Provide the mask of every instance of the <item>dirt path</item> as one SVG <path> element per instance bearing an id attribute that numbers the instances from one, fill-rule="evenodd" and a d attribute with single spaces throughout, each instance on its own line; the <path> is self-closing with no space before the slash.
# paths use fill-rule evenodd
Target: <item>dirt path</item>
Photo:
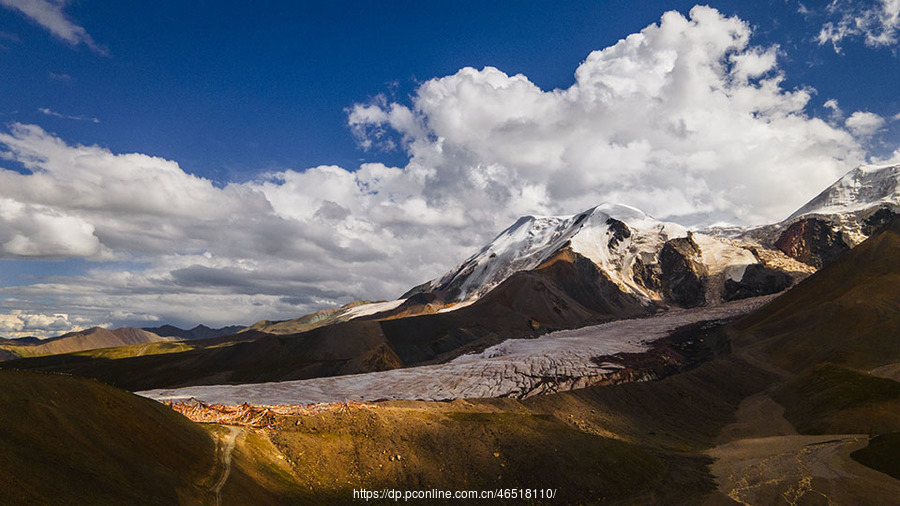
<path id="1" fill-rule="evenodd" d="M 221 506 L 221 491 L 225 484 L 231 472 L 232 454 L 236 443 L 237 437 L 241 434 L 242 430 L 240 427 L 228 426 L 229 433 L 225 437 L 221 451 L 218 452 L 219 461 L 222 467 L 222 470 L 218 480 L 211 490 L 215 496 L 216 502 L 216 506 Z"/>

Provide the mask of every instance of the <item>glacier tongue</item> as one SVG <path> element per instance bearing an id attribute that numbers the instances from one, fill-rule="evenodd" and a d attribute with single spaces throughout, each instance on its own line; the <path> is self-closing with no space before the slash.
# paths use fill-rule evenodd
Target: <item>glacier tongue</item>
<path id="1" fill-rule="evenodd" d="M 353 400 L 357 401 L 394 400 L 447 400 L 478 397 L 522 397 L 555 391 L 571 390 L 604 382 L 621 369 L 621 365 L 604 362 L 599 363 L 595 358 L 620 353 L 640 353 L 648 350 L 651 344 L 683 326 L 703 321 L 732 318 L 757 308 L 771 298 L 756 298 L 710 307 L 672 311 L 655 317 L 617 321 L 601 325 L 556 332 L 533 339 L 510 339 L 476 354 L 464 355 L 446 363 L 354 375 L 254 384 L 195 386 L 138 392 L 139 395 L 159 400 L 186 400 L 192 398 L 208 403 L 239 404 L 246 402 L 257 404 L 301 404 Z"/>

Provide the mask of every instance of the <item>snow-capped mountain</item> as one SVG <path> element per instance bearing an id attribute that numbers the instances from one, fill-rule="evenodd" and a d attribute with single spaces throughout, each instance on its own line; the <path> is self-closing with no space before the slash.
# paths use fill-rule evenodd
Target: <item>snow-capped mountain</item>
<path id="1" fill-rule="evenodd" d="M 886 225 L 896 214 L 900 214 L 900 165 L 883 165 L 879 166 L 861 166 L 850 171 L 782 222 L 739 232 L 731 235 L 742 240 L 751 240 L 780 251 L 791 257 L 816 268 L 823 267 Z"/>
<path id="2" fill-rule="evenodd" d="M 883 206 L 892 209 L 900 208 L 900 165 L 883 165 L 881 166 L 863 166 L 853 169 L 790 216 L 788 221 L 807 215 L 816 215 L 827 216 L 852 214 Z"/>
<path id="3" fill-rule="evenodd" d="M 711 229 L 695 232 L 675 223 L 660 221 L 630 206 L 605 203 L 572 216 L 526 216 L 519 219 L 487 245 L 446 274 L 410 290 L 397 301 L 344 308 L 329 316 L 330 321 L 394 318 L 457 310 L 473 304 L 493 292 L 499 298 L 523 299 L 521 282 L 504 287 L 502 297 L 494 291 L 520 273 L 534 273 L 537 277 L 525 284 L 549 285 L 557 301 L 579 292 L 575 299 L 583 303 L 598 296 L 621 302 L 620 295 L 638 301 L 647 309 L 706 305 L 779 292 L 842 255 L 890 220 L 900 210 L 900 165 L 863 166 L 852 170 L 782 222 L 751 229 Z M 551 270 L 547 267 L 560 261 L 574 265 L 582 261 L 590 265 L 589 272 L 576 268 Z M 590 279 L 576 288 L 571 281 L 575 270 Z"/>
<path id="4" fill-rule="evenodd" d="M 416 293 L 434 293 L 451 310 L 474 302 L 518 272 L 538 269 L 565 250 L 588 260 L 623 293 L 635 296 L 646 304 L 692 306 L 735 298 L 748 266 L 756 265 L 751 276 L 767 278 L 775 275 L 754 252 L 752 248 L 736 241 L 691 232 L 681 225 L 657 220 L 635 208 L 616 204 L 603 204 L 572 216 L 524 217 L 502 232 L 490 243 L 447 274 L 418 287 L 406 296 Z M 773 291 L 782 289 L 790 284 L 790 278 L 780 277 L 769 281 Z M 760 295 L 756 289 L 744 292 Z"/>
<path id="5" fill-rule="evenodd" d="M 516 272 L 535 269 L 567 244 L 575 252 L 590 259 L 607 273 L 613 282 L 637 292 L 645 291 L 622 272 L 637 255 L 653 254 L 661 243 L 671 238 L 687 236 L 687 230 L 678 224 L 658 222 L 635 208 L 622 205 L 604 204 L 571 216 L 525 216 L 503 231 L 490 243 L 451 272 L 428 283 L 426 290 L 441 292 L 445 302 L 463 302 L 483 295 Z"/>

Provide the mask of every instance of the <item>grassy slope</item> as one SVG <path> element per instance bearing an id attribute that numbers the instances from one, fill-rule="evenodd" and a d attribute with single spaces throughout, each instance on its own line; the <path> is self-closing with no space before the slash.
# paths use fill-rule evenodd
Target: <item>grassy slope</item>
<path id="1" fill-rule="evenodd" d="M 0 504 L 153 504 L 198 503 L 208 499 L 207 489 L 213 481 L 215 445 L 203 429 L 158 403 L 110 387 L 95 381 L 68 376 L 0 370 Z"/>
<path id="2" fill-rule="evenodd" d="M 772 395 L 775 400 L 786 407 L 785 416 L 801 434 L 814 434 L 868 433 L 873 435 L 900 430 L 900 383 L 889 379 L 873 377 L 831 364 L 823 364 L 807 371 L 777 388 Z"/>
<path id="3" fill-rule="evenodd" d="M 768 386 L 773 376 L 728 358 L 716 360 L 688 372 L 656 382 L 592 388 L 520 401 L 509 399 L 482 399 L 445 403 L 411 402 L 385 403 L 380 409 L 322 413 L 305 417 L 290 417 L 271 438 L 292 466 L 305 491 L 294 498 L 345 504 L 352 496 L 353 488 L 418 490 L 432 489 L 556 488 L 561 504 L 607 500 L 648 504 L 698 500 L 715 488 L 705 466 L 710 462 L 696 451 L 709 446 L 722 427 L 731 421 L 741 399 Z M 715 381 L 727 373 L 733 381 Z"/>

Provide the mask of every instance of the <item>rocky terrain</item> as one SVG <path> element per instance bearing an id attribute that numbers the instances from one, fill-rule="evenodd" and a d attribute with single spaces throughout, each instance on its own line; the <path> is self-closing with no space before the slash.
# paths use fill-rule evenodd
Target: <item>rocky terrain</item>
<path id="1" fill-rule="evenodd" d="M 782 222 L 746 230 L 732 230 L 724 234 L 744 240 L 755 241 L 764 246 L 780 250 L 790 257 L 816 268 L 829 264 L 852 247 L 883 228 L 900 212 L 900 166 L 895 165 L 879 166 L 861 166 L 850 171 Z"/>

